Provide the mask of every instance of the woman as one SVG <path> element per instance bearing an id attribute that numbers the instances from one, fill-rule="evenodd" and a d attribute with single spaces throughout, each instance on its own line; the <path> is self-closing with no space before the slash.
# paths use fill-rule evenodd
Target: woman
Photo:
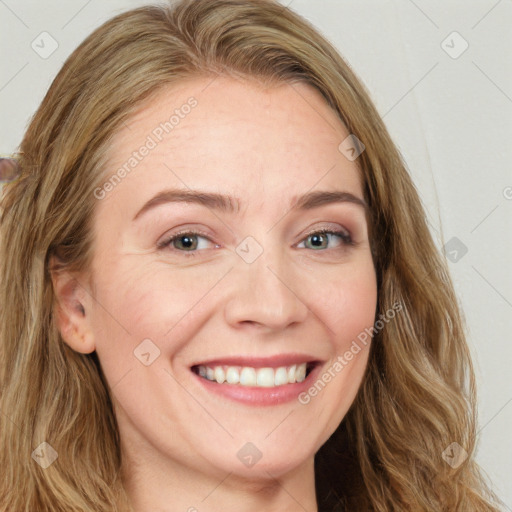
<path id="1" fill-rule="evenodd" d="M 364 88 L 332 46 L 301 18 L 276 3 L 264 0 L 194 0 L 167 7 L 145 7 L 117 16 L 95 31 L 67 60 L 31 123 L 19 149 L 20 178 L 8 186 L 2 203 L 1 240 L 1 465 L 0 510 L 76 511 L 145 510 L 376 510 L 498 510 L 474 460 L 475 414 L 474 378 L 457 301 L 443 261 L 429 233 L 419 198 L 396 149 Z"/>

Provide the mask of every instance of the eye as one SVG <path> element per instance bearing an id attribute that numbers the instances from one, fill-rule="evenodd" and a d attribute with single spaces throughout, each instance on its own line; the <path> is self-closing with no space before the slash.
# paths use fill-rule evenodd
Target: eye
<path id="1" fill-rule="evenodd" d="M 200 243 L 199 239 L 210 241 L 208 237 L 202 233 L 194 231 L 184 231 L 182 232 L 176 233 L 166 238 L 158 244 L 158 248 L 162 249 L 167 247 L 183 252 L 188 252 L 190 256 L 193 256 L 195 251 L 199 249 L 207 249 L 207 243 Z M 216 247 L 220 247 L 217 244 Z"/>
<path id="2" fill-rule="evenodd" d="M 308 234 L 306 238 L 296 247 L 303 248 L 310 248 L 314 250 L 325 249 L 329 248 L 324 245 L 334 240 L 335 246 L 330 248 L 337 249 L 340 245 L 351 246 L 355 245 L 351 237 L 347 232 L 328 229 L 321 229 Z M 310 239 L 312 245 L 305 247 L 304 243 Z"/>
<path id="3" fill-rule="evenodd" d="M 316 251 L 330 248 L 335 249 L 341 246 L 353 246 L 355 245 L 351 237 L 347 232 L 329 229 L 320 229 L 308 234 L 304 241 L 297 245 L 298 248 L 308 248 Z M 158 243 L 158 248 L 163 249 L 167 248 L 181 252 L 189 253 L 186 256 L 195 256 L 195 252 L 200 249 L 208 249 L 208 243 L 212 241 L 203 233 L 195 231 L 184 231 L 173 234 L 162 241 Z M 311 244 L 306 247 L 304 242 L 310 240 Z M 334 244 L 334 247 L 327 247 L 328 243 Z M 206 241 L 201 244 L 201 240 Z M 214 246 L 218 248 L 219 244 Z"/>

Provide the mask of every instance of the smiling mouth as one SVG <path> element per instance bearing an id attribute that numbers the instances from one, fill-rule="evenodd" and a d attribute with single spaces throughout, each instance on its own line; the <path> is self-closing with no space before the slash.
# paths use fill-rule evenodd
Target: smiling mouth
<path id="1" fill-rule="evenodd" d="M 224 385 L 235 385 L 239 386 L 269 388 L 291 384 L 303 382 L 312 370 L 318 364 L 315 362 L 305 362 L 287 366 L 283 366 L 274 368 L 270 367 L 261 367 L 217 365 L 196 365 L 191 368 L 194 373 L 206 380 Z"/>

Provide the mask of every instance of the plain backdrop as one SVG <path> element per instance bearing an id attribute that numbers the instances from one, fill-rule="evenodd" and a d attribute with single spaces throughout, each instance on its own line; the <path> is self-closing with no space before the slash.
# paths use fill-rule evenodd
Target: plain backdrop
<path id="1" fill-rule="evenodd" d="M 474 356 L 479 387 L 479 425 L 477 457 L 497 491 L 512 512 L 512 370 L 512 165 L 512 2 L 508 0 L 447 1 L 439 0 L 281 0 L 284 4 L 306 17 L 334 44 L 366 86 L 403 156 L 426 208 L 432 232 L 441 251 L 445 253 L 470 332 L 469 341 Z M 117 13 L 149 2 L 130 0 L 0 0 L 0 154 L 10 154 L 16 150 L 29 120 L 67 56 L 94 28 Z"/>

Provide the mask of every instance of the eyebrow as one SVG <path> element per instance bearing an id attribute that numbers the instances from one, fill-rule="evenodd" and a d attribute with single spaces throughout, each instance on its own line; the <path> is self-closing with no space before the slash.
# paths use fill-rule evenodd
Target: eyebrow
<path id="1" fill-rule="evenodd" d="M 183 202 L 196 204 L 204 206 L 208 208 L 224 212 L 234 213 L 239 211 L 241 202 L 239 198 L 216 193 L 196 190 L 168 189 L 160 192 L 144 204 L 144 205 L 136 214 L 133 219 L 134 221 L 150 210 L 162 204 Z M 296 210 L 309 210 L 323 205 L 335 203 L 350 203 L 361 206 L 366 212 L 368 208 L 367 204 L 363 199 L 345 191 L 313 191 L 300 196 L 293 196 L 291 202 L 291 209 Z"/>

